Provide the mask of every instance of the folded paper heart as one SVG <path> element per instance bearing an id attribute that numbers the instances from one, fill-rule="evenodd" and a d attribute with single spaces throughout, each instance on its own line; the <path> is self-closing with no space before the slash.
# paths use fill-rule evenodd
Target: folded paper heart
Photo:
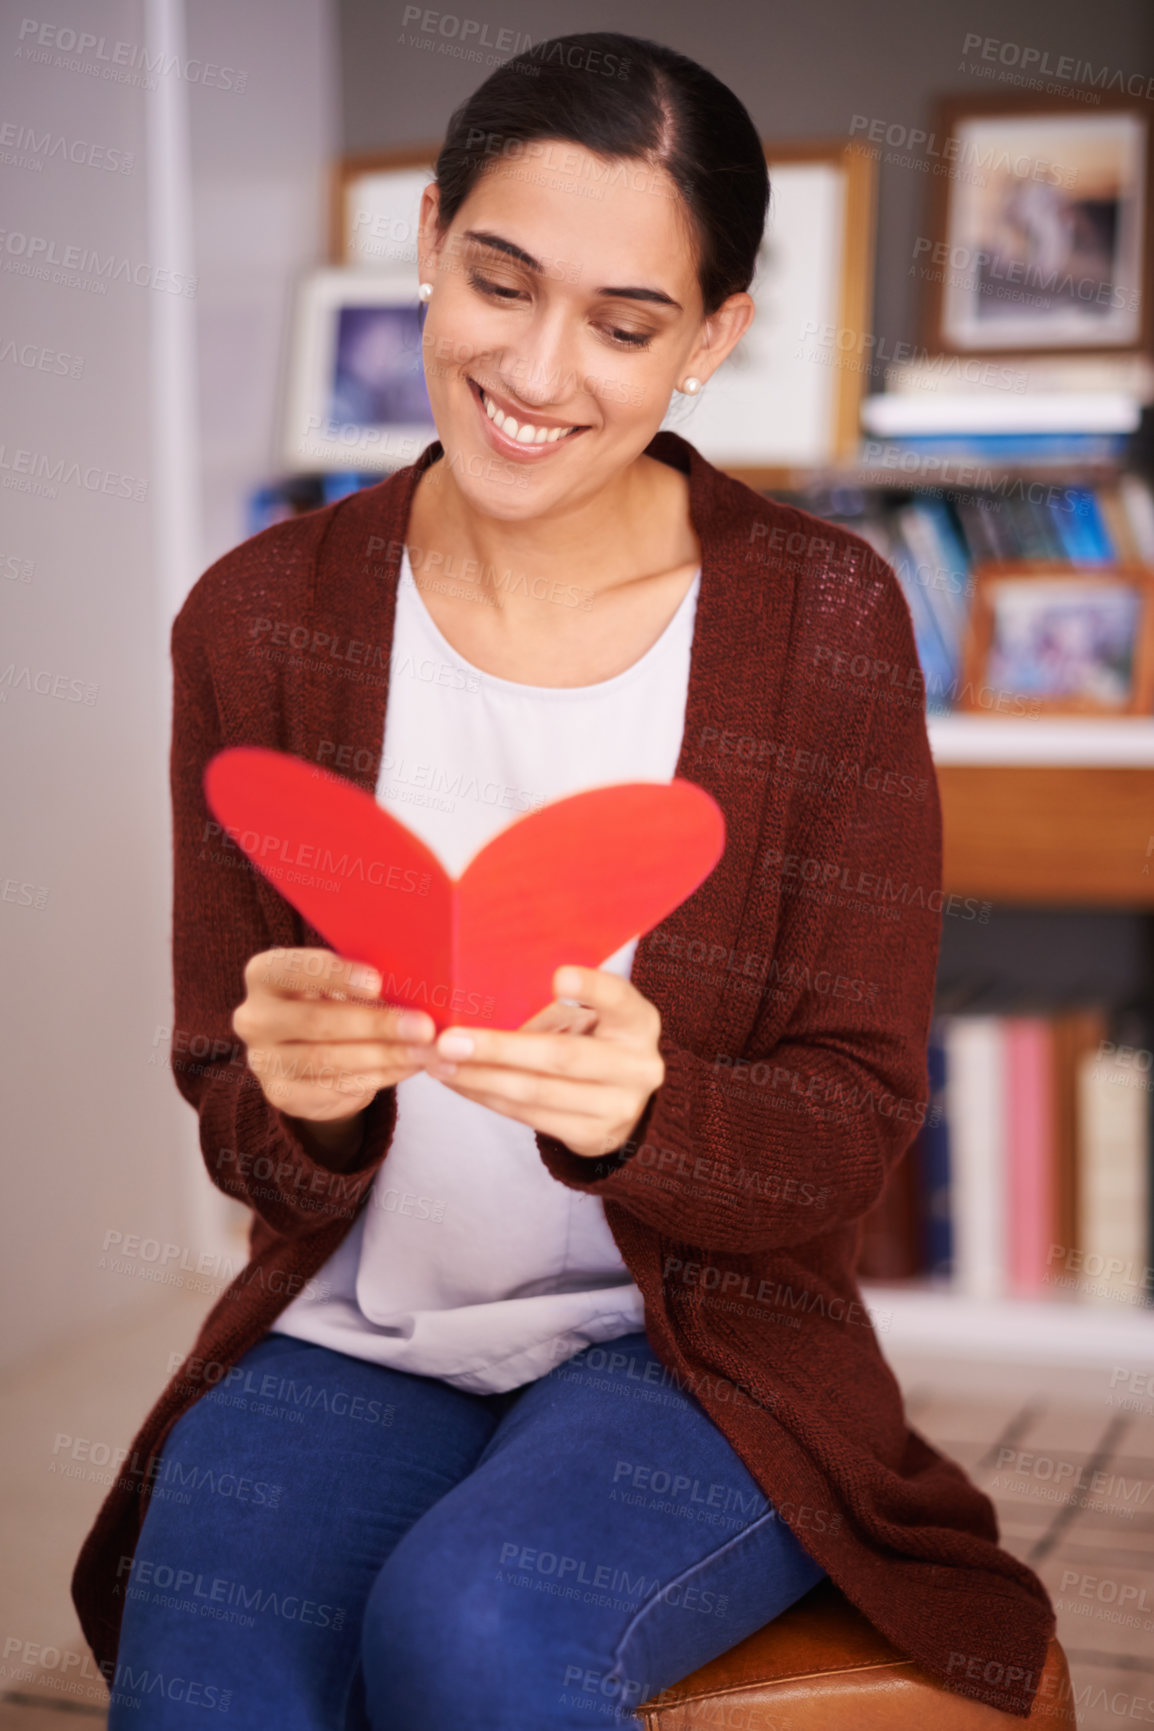
<path id="1" fill-rule="evenodd" d="M 460 878 L 452 881 L 430 849 L 363 790 L 336 774 L 287 754 L 259 747 L 232 747 L 218 753 L 204 769 L 207 803 L 226 831 L 277 889 L 344 958 L 372 964 L 382 975 L 382 1000 L 428 1011 L 439 1030 L 453 1023 L 515 1029 L 553 999 L 552 973 L 563 964 L 597 967 L 632 937 L 649 931 L 686 899 L 713 870 L 725 846 L 725 820 L 712 796 L 691 782 L 613 784 L 570 796 L 516 818 L 474 856 Z"/>

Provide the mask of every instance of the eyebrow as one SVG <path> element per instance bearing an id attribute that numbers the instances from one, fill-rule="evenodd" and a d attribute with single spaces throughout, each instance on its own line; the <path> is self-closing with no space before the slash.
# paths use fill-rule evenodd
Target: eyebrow
<path id="1" fill-rule="evenodd" d="M 539 262 L 523 249 L 507 239 L 489 232 L 466 231 L 464 238 L 501 252 L 521 263 L 539 275 L 543 268 Z M 620 287 L 602 287 L 595 291 L 599 295 L 607 297 L 632 299 L 669 306 L 678 310 L 683 310 L 680 303 L 663 291 L 639 286 L 624 286 Z"/>

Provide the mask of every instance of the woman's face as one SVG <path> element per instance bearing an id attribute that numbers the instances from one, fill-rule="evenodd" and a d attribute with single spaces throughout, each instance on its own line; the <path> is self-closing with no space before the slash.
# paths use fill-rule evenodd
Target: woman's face
<path id="1" fill-rule="evenodd" d="M 673 389 L 691 374 L 704 381 L 732 349 L 752 317 L 753 301 L 741 293 L 705 320 L 688 217 L 668 175 L 639 161 L 607 162 L 577 145 L 548 140 L 537 155 L 493 158 L 443 236 L 436 231 L 437 190 L 427 188 L 421 205 L 420 279 L 434 284 L 422 337 L 427 389 L 448 468 L 468 502 L 486 515 L 522 521 L 590 500 L 643 451 L 665 416 Z"/>

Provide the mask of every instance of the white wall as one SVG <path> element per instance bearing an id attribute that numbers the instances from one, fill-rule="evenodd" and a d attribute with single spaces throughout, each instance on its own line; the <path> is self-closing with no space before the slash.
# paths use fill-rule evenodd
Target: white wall
<path id="1" fill-rule="evenodd" d="M 301 272 L 326 262 L 330 163 L 339 150 L 339 98 L 335 17 L 322 0 L 190 0 L 187 10 L 190 53 L 206 59 L 223 57 L 248 74 L 243 96 L 211 113 L 192 107 L 191 124 L 194 235 L 200 282 L 197 301 L 205 563 L 244 537 L 242 498 L 247 486 L 268 481 L 283 472 L 275 430 L 293 291 Z"/>
<path id="2" fill-rule="evenodd" d="M 325 174 L 335 125 L 334 51 L 325 0 L 196 0 L 182 48 L 182 0 L 55 0 L 45 31 L 22 31 L 21 8 L 0 21 L 0 181 L 5 196 L 0 238 L 0 770 L 3 784 L 0 919 L 6 986 L 0 1035 L 5 1137 L 4 1361 L 20 1361 L 149 1302 L 150 1282 L 99 1265 L 110 1232 L 174 1242 L 191 1254 L 218 1249 L 238 1212 L 211 1188 L 195 1150 L 195 1121 L 166 1068 L 170 981 L 169 624 L 189 585 L 213 558 L 243 537 L 243 492 L 275 471 L 273 423 L 291 277 L 323 255 Z M 178 53 L 177 69 L 148 76 L 139 65 L 157 46 Z M 167 293 L 155 280 L 163 270 L 197 278 L 193 295 Z M 65 274 L 44 259 L 77 262 L 69 247 L 98 254 Z M 98 277 L 107 260 L 139 281 Z M 29 275 L 33 241 L 42 272 Z"/>

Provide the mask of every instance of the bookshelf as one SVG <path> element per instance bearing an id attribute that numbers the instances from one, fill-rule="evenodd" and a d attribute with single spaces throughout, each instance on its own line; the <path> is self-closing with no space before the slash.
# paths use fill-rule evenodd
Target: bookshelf
<path id="1" fill-rule="evenodd" d="M 1140 917 L 1154 908 L 1154 716 L 1002 716 L 991 714 L 929 713 L 926 721 L 938 778 L 943 820 L 943 890 L 1030 916 L 1045 908 L 1062 921 L 1096 909 Z M 883 1347 L 921 1356 L 1095 1370 L 1154 1368 L 1154 1310 L 1138 1291 L 1095 1298 L 1046 1280 L 1028 1296 L 1018 1296 L 1008 1278 L 987 1297 L 954 1287 L 948 1276 L 924 1275 L 904 1279 L 864 1278 L 861 1285 Z M 855 463 L 766 474 L 761 490 L 858 531 L 884 552 L 889 535 L 916 625 L 919 611 L 900 554 L 920 557 L 915 543 L 902 538 L 902 511 L 921 502 L 964 499 L 1000 514 L 1003 529 L 1012 514 L 1001 507 L 1020 481 L 1118 496 L 1127 465 L 1107 459 L 1007 464 L 946 457 L 929 465 L 874 444 Z M 1125 555 L 1154 565 L 1154 548 L 1144 542 L 1140 517 Z M 967 573 L 983 556 L 968 535 L 958 534 Z M 1137 440 L 1128 459 L 1131 473 L 1149 474 L 1149 462 L 1137 467 Z M 950 504 L 956 530 L 973 521 Z M 1055 543 L 1047 556 L 1064 562 Z"/>

